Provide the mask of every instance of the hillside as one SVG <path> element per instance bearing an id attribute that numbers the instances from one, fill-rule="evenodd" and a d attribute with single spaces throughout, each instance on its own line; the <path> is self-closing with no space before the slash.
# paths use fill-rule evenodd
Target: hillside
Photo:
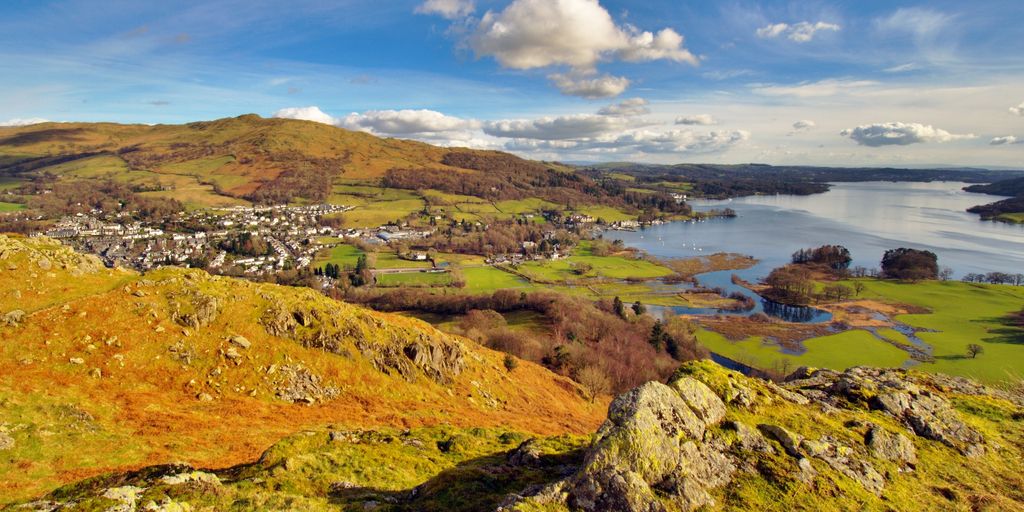
<path id="1" fill-rule="evenodd" d="M 449 150 L 413 141 L 383 138 L 313 122 L 284 119 L 266 119 L 251 114 L 232 118 L 178 125 L 125 125 L 109 123 L 44 123 L 24 127 L 0 128 L 0 175 L 9 180 L 49 173 L 62 178 L 83 179 L 111 178 L 119 182 L 149 187 L 156 191 L 180 191 L 170 197 L 209 206 L 235 204 L 239 198 L 260 198 L 260 193 L 285 193 L 309 198 L 309 187 L 322 187 L 329 194 L 333 179 L 362 180 L 380 178 L 391 168 L 431 168 L 451 171 L 461 168 L 442 163 Z M 497 153 L 461 150 L 486 156 Z"/>
<path id="2" fill-rule="evenodd" d="M 64 483 L 102 473 L 176 462 L 221 469 L 254 459 L 272 443 L 297 431 L 332 424 L 339 428 L 500 428 L 525 435 L 583 433 L 598 425 L 604 405 L 587 401 L 575 384 L 533 364 L 521 361 L 512 371 L 505 368 L 504 355 L 440 332 L 418 320 L 374 312 L 326 298 L 318 292 L 212 276 L 200 271 L 166 268 L 145 274 L 103 267 L 94 257 L 80 255 L 50 239 L 0 236 L 0 492 L 1 502 L 37 495 Z"/>
<path id="3" fill-rule="evenodd" d="M 250 463 L 223 470 L 199 470 L 184 464 L 151 467 L 135 472 L 111 474 L 67 486 L 14 510 L 238 510 L 451 511 L 583 511 L 674 512 L 698 510 L 934 510 L 1011 511 L 1024 509 L 1020 471 L 1024 446 L 1020 396 L 983 387 L 967 380 L 906 371 L 857 368 L 842 372 L 801 368 L 781 385 L 745 377 L 708 362 L 686 363 L 667 384 L 652 381 L 623 394 L 611 403 L 607 419 L 594 436 L 523 437 L 503 429 L 458 430 L 441 428 L 354 430 L 335 427 L 310 429 L 281 440 Z"/>

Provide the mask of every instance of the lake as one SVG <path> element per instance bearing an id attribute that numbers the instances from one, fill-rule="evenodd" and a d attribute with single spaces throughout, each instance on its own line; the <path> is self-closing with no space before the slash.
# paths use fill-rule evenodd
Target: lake
<path id="1" fill-rule="evenodd" d="M 717 218 L 699 222 L 675 222 L 647 228 L 638 232 L 610 231 L 604 235 L 610 239 L 622 239 L 625 243 L 659 257 L 688 257 L 730 252 L 752 255 L 761 261 L 756 267 L 735 273 L 750 281 L 764 277 L 771 269 L 787 263 L 795 250 L 830 244 L 844 245 L 852 252 L 854 266 L 878 268 L 884 250 L 901 247 L 926 249 L 938 254 L 940 266 L 951 267 L 957 277 L 966 273 L 999 271 L 1013 273 L 1024 272 L 1024 226 L 980 220 L 979 216 L 965 211 L 968 207 L 998 201 L 1000 197 L 964 192 L 965 183 L 951 182 L 915 183 L 866 182 L 833 184 L 830 192 L 808 196 L 754 196 L 723 201 L 693 201 L 696 211 L 728 207 L 738 212 L 737 218 Z M 702 285 L 717 286 L 728 284 L 732 271 L 701 275 Z"/>

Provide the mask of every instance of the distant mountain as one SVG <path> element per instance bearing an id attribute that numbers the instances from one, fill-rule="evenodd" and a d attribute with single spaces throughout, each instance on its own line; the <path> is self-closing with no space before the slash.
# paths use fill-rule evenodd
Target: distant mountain
<path id="1" fill-rule="evenodd" d="M 331 192 L 331 184 L 341 180 L 367 180 L 381 178 L 392 168 L 470 172 L 474 170 L 445 163 L 445 156 L 455 151 L 481 158 L 497 156 L 527 162 L 508 154 L 464 149 L 454 150 L 408 140 L 388 139 L 313 122 L 285 119 L 267 119 L 251 114 L 232 118 L 178 125 L 126 125 L 107 123 L 45 123 L 22 127 L 0 128 L 0 177 L 14 178 L 49 174 L 57 178 L 111 178 L 118 181 L 167 189 L 194 189 L 196 194 L 213 194 L 229 204 L 231 198 L 274 201 L 301 198 L 320 200 Z"/>

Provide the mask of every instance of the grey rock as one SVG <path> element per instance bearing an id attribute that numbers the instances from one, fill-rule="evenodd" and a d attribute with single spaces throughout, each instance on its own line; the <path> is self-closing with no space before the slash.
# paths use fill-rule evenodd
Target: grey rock
<path id="1" fill-rule="evenodd" d="M 675 380 L 669 383 L 670 387 L 675 390 L 689 407 L 705 425 L 717 425 L 726 415 L 726 406 L 716 394 L 702 382 L 692 378 L 684 377 Z"/>
<path id="2" fill-rule="evenodd" d="M 229 340 L 231 343 L 241 348 L 246 349 L 250 348 L 251 342 L 246 338 L 240 335 L 234 335 L 229 338 Z"/>
<path id="3" fill-rule="evenodd" d="M 881 427 L 872 425 L 865 436 L 865 444 L 874 456 L 881 459 L 896 462 L 904 466 L 914 467 L 917 463 L 916 450 L 911 440 L 899 433 L 891 433 Z"/>
<path id="4" fill-rule="evenodd" d="M 542 453 L 536 445 L 536 439 L 529 439 L 520 444 L 517 448 L 508 453 L 507 459 L 508 463 L 513 466 L 531 466 L 536 464 L 540 461 Z"/>
<path id="5" fill-rule="evenodd" d="M 738 445 L 741 450 L 770 454 L 774 454 L 775 450 L 760 432 L 738 421 L 731 421 L 723 425 L 727 428 L 735 431 L 737 435 Z"/>
<path id="6" fill-rule="evenodd" d="M 4 451 L 13 449 L 15 445 L 15 440 L 8 433 L 0 431 L 0 451 Z"/>
<path id="7" fill-rule="evenodd" d="M 23 310 L 15 309 L 5 314 L 2 319 L 3 323 L 9 326 L 15 327 L 19 325 L 25 318 L 26 314 Z"/>
<path id="8" fill-rule="evenodd" d="M 804 438 L 787 430 L 780 426 L 768 424 L 759 424 L 757 428 L 768 438 L 776 440 L 782 447 L 787 454 L 795 458 L 800 458 L 802 455 L 799 447 Z"/>
<path id="9" fill-rule="evenodd" d="M 586 455 L 582 470 L 571 478 L 566 487 L 569 506 L 586 511 L 615 510 L 645 512 L 665 510 L 659 499 L 664 496 L 684 510 L 691 510 L 714 503 L 707 490 L 726 484 L 736 470 L 732 462 L 718 447 L 702 443 L 705 425 L 674 389 L 651 381 L 620 396 L 611 403 L 608 419 L 598 432 L 594 442 Z"/>

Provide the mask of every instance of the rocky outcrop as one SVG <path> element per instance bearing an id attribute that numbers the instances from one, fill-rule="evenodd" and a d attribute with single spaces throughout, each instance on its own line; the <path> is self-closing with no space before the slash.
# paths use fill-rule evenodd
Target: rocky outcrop
<path id="1" fill-rule="evenodd" d="M 912 376 L 905 370 L 868 368 L 860 367 L 841 372 L 827 370 L 809 371 L 801 370 L 788 380 L 786 387 L 819 401 L 838 407 L 869 407 L 882 412 L 900 421 L 920 437 L 941 442 L 968 456 L 978 456 L 985 452 L 985 440 L 981 433 L 964 422 L 946 398 L 934 390 L 935 378 L 919 374 Z M 976 394 L 984 392 L 972 387 L 971 391 Z M 948 378 L 937 377 L 944 382 L 949 382 Z"/>
<path id="2" fill-rule="evenodd" d="M 594 511 L 614 510 L 644 512 L 669 510 L 667 503 L 684 510 L 691 510 L 714 503 L 710 490 L 729 482 L 735 467 L 730 457 L 724 454 L 722 443 L 706 435 L 709 428 L 717 426 L 725 414 L 725 407 L 720 398 L 701 382 L 684 377 L 667 385 L 654 382 L 645 384 L 616 398 L 610 406 L 608 419 L 598 432 L 579 472 L 571 477 L 537 493 L 538 499 L 551 500 L 555 495 L 573 510 Z"/>
<path id="3" fill-rule="evenodd" d="M 912 441 L 900 433 L 891 433 L 878 425 L 871 425 L 865 437 L 865 444 L 873 455 L 878 458 L 899 463 L 903 468 L 913 468 L 917 463 L 917 453 Z"/>
<path id="4" fill-rule="evenodd" d="M 288 402 L 312 405 L 318 402 L 328 401 L 337 397 L 341 393 L 338 389 L 323 385 L 321 377 L 313 373 L 309 369 L 299 365 L 283 366 L 277 371 L 283 378 L 283 382 L 278 388 L 276 393 L 277 397 Z"/>

